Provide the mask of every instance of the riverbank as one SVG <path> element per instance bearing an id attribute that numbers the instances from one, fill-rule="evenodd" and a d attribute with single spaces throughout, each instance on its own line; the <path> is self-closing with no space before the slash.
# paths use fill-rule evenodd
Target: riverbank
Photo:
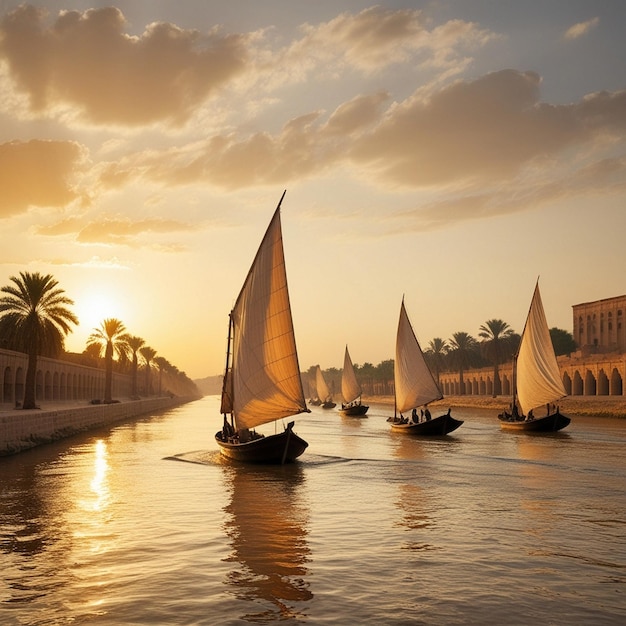
<path id="1" fill-rule="evenodd" d="M 43 404 L 40 409 L 27 410 L 21 409 L 0 409 L 0 456 L 12 455 L 39 445 L 65 438 L 83 432 L 150 413 L 168 409 L 192 401 L 197 398 L 187 397 L 169 397 L 164 397 L 134 400 L 126 400 L 110 404 L 58 403 L 52 402 Z"/>
<path id="2" fill-rule="evenodd" d="M 561 400 L 558 404 L 562 412 L 569 415 L 614 417 L 615 418 L 626 418 L 626 397 L 620 396 L 569 396 Z M 443 400 L 430 403 L 430 407 L 444 408 L 453 407 L 474 407 L 500 411 L 509 405 L 511 400 L 509 396 L 468 396 L 448 396 Z M 363 396 L 363 402 L 387 404 L 393 408 L 394 402 L 394 396 Z"/>

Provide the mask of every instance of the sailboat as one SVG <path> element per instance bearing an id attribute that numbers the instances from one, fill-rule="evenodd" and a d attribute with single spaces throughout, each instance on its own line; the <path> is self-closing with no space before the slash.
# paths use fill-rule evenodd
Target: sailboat
<path id="1" fill-rule="evenodd" d="M 252 463 L 281 463 L 292 462 L 304 452 L 309 444 L 293 432 L 294 421 L 290 421 L 282 432 L 268 436 L 255 432 L 257 426 L 309 411 L 306 405 L 299 367 L 286 275 L 280 216 L 280 207 L 286 192 L 282 195 L 233 308 L 229 315 L 228 343 L 221 401 L 221 411 L 224 419 L 223 428 L 214 435 L 222 455 L 234 460 Z"/>
<path id="2" fill-rule="evenodd" d="M 325 380 L 321 369 L 319 365 L 317 365 L 316 372 L 316 385 L 318 396 L 321 401 L 322 408 L 327 409 L 335 408 L 336 404 L 333 400 L 331 392 Z"/>
<path id="3" fill-rule="evenodd" d="M 462 425 L 463 421 L 451 417 L 451 408 L 447 413 L 431 419 L 427 404 L 433 401 L 442 399 L 443 396 L 426 362 L 422 351 L 407 314 L 403 298 L 401 306 L 396 343 L 396 351 L 394 365 L 395 404 L 393 417 L 388 419 L 391 424 L 392 431 L 424 436 L 440 436 L 448 434 Z M 411 418 L 406 418 L 402 414 L 411 411 Z M 418 414 L 418 407 L 424 407 Z"/>
<path id="4" fill-rule="evenodd" d="M 344 357 L 344 363 L 342 372 L 341 387 L 343 400 L 340 411 L 344 416 L 363 416 L 367 413 L 369 406 L 361 404 L 362 389 L 356 378 L 352 361 L 348 350 L 348 346 L 346 345 Z"/>
<path id="5" fill-rule="evenodd" d="M 525 431 L 557 431 L 566 427 L 571 422 L 570 418 L 560 413 L 559 409 L 554 403 L 567 395 L 561 377 L 548 327 L 537 281 L 518 351 L 513 364 L 513 395 L 510 412 L 505 411 L 498 416 L 502 430 Z M 546 406 L 546 416 L 534 417 L 534 410 L 542 406 Z"/>

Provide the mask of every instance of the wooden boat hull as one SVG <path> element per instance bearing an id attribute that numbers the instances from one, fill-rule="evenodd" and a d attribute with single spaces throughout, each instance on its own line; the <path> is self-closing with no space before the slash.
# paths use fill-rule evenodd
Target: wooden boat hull
<path id="1" fill-rule="evenodd" d="M 308 443 L 293 432 L 291 423 L 282 433 L 266 436 L 243 443 L 234 443 L 222 441 L 222 431 L 217 432 L 215 438 L 222 455 L 234 461 L 258 464 L 281 464 L 294 462 L 308 447 Z"/>
<path id="2" fill-rule="evenodd" d="M 507 415 L 499 415 L 500 425 L 502 430 L 522 432 L 555 432 L 564 428 L 570 424 L 571 419 L 557 411 L 557 412 L 543 417 L 530 419 L 531 420 L 521 419 L 514 420 Z"/>
<path id="3" fill-rule="evenodd" d="M 392 431 L 418 436 L 444 436 L 460 427 L 463 423 L 463 420 L 458 420 L 447 414 L 445 414 L 429 420 L 418 423 L 401 423 L 391 422 L 391 427 Z"/>
<path id="4" fill-rule="evenodd" d="M 354 416 L 352 417 L 364 416 L 367 412 L 370 406 L 360 404 L 352 406 L 343 408 L 339 410 L 342 415 L 347 416 Z"/>

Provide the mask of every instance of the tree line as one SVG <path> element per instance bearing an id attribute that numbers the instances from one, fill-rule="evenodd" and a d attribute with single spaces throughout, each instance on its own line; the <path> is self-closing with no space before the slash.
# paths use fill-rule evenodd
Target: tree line
<path id="1" fill-rule="evenodd" d="M 37 360 L 40 356 L 77 362 L 83 365 L 100 367 L 103 361 L 105 372 L 104 403 L 112 403 L 112 379 L 114 370 L 131 375 L 131 394 L 133 399 L 138 398 L 139 356 L 143 361 L 145 376 L 144 392 L 149 396 L 151 391 L 151 374 L 153 363 L 159 370 L 159 393 L 164 390 L 160 389 L 162 373 L 166 373 L 176 381 L 177 387 L 190 395 L 197 395 L 198 391 L 194 383 L 185 374 L 160 355 L 140 337 L 129 333 L 121 320 L 107 317 L 88 337 L 85 350 L 81 356 L 65 352 L 64 346 L 65 338 L 79 321 L 71 308 L 74 303 L 59 286 L 57 280 L 50 274 L 20 272 L 19 276 L 10 277 L 11 284 L 1 287 L 0 308 L 0 347 L 28 354 L 22 409 L 36 409 L 36 382 Z"/>
<path id="2" fill-rule="evenodd" d="M 423 351 L 428 365 L 438 383 L 440 372 L 458 372 L 460 385 L 462 389 L 464 372 L 474 368 L 493 367 L 494 395 L 500 395 L 502 390 L 499 372 L 500 366 L 513 360 L 520 343 L 521 335 L 515 332 L 505 321 L 498 319 L 490 319 L 480 326 L 477 337 L 463 331 L 455 332 L 450 339 L 434 338 Z M 388 359 L 375 366 L 367 362 L 361 365 L 354 364 L 355 374 L 362 383 L 377 384 L 383 388 L 394 378 L 394 359 Z M 570 354 L 577 348 L 572 334 L 565 330 L 553 327 L 550 334 L 556 355 Z M 324 376 L 333 393 L 341 389 L 341 369 L 330 368 L 324 371 Z M 314 381 L 316 366 L 312 366 L 306 371 L 308 380 Z"/>

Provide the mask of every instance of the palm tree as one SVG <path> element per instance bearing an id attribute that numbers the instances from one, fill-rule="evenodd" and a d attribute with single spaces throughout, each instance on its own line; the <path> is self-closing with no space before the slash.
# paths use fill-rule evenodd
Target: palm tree
<path id="1" fill-rule="evenodd" d="M 132 375 L 132 390 L 131 395 L 133 399 L 137 398 L 137 377 L 138 361 L 137 352 L 145 345 L 145 341 L 141 337 L 130 335 L 125 335 L 125 341 L 129 350 L 132 354 L 132 363 L 131 367 Z"/>
<path id="2" fill-rule="evenodd" d="M 156 364 L 158 368 L 159 372 L 158 394 L 160 397 L 162 390 L 162 377 L 163 371 L 169 371 L 172 367 L 168 360 L 161 356 L 157 356 L 153 359 Z"/>
<path id="3" fill-rule="evenodd" d="M 501 394 L 502 389 L 499 374 L 499 366 L 504 360 L 504 352 L 506 341 L 514 335 L 513 329 L 505 322 L 499 319 L 491 319 L 479 327 L 479 335 L 483 340 L 481 343 L 485 356 L 491 360 L 494 366 L 493 375 L 493 398 Z"/>
<path id="4" fill-rule="evenodd" d="M 146 387 L 145 391 L 146 395 L 150 395 L 151 377 L 151 368 L 150 364 L 157 354 L 157 352 L 152 348 L 148 346 L 142 346 L 139 351 L 144 360 L 146 367 Z"/>
<path id="5" fill-rule="evenodd" d="M 22 409 L 36 409 L 36 376 L 38 355 L 56 357 L 63 349 L 65 336 L 72 331 L 70 324 L 78 324 L 78 319 L 68 307 L 75 303 L 64 294 L 64 290 L 58 287 L 58 282 L 50 275 L 43 275 L 39 273 L 20 272 L 20 276 L 9 278 L 15 284 L 2 287 L 0 291 L 9 295 L 0 298 L 0 311 L 3 333 L 15 349 L 28 354 L 28 360 Z"/>
<path id="6" fill-rule="evenodd" d="M 126 331 L 124 324 L 119 320 L 115 318 L 107 318 L 102 323 L 100 327 L 95 329 L 87 340 L 87 347 L 94 346 L 98 346 L 101 354 L 104 347 L 105 371 L 105 384 L 104 403 L 112 403 L 112 377 L 113 357 L 115 353 L 119 357 L 126 354 L 128 347 L 125 339 Z"/>
<path id="7" fill-rule="evenodd" d="M 465 332 L 461 331 L 453 334 L 453 338 L 449 342 L 450 348 L 449 353 L 459 369 L 459 377 L 460 395 L 464 395 L 465 391 L 463 377 L 463 372 L 470 364 L 473 351 L 476 349 L 477 342 L 472 336 Z"/>
<path id="8" fill-rule="evenodd" d="M 448 349 L 448 343 L 444 340 L 440 338 L 435 338 L 430 341 L 425 354 L 428 359 L 432 364 L 435 370 L 438 387 L 440 384 L 439 379 L 439 375 L 443 366 L 445 356 Z"/>

